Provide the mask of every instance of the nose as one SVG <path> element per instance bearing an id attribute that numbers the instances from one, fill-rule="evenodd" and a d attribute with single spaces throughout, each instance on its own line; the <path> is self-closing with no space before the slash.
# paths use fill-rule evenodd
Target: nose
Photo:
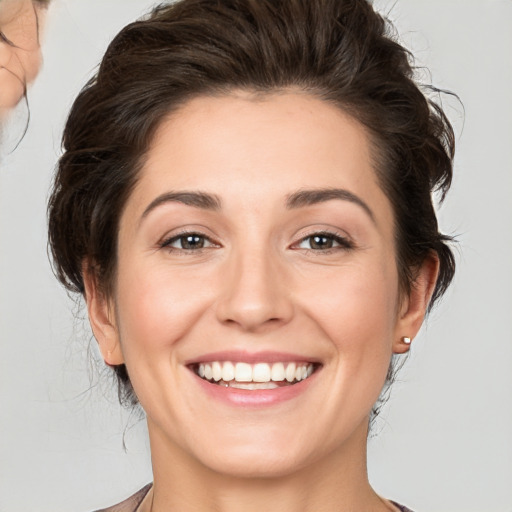
<path id="1" fill-rule="evenodd" d="M 217 317 L 220 322 L 233 325 L 247 332 L 260 332 L 288 323 L 293 315 L 293 306 L 290 292 L 287 286 L 284 269 L 279 265 L 278 258 L 269 251 L 262 250 L 257 253 L 247 254 L 234 254 L 226 264 L 227 268 L 225 274 L 222 278 L 222 289 L 216 310 Z"/>

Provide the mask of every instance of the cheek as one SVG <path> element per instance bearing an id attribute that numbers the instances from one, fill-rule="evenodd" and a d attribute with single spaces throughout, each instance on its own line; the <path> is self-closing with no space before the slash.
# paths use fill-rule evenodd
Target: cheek
<path id="1" fill-rule="evenodd" d="M 384 259 L 372 265 L 353 265 L 342 268 L 320 280 L 312 280 L 307 293 L 302 301 L 303 307 L 325 333 L 336 353 L 335 361 L 339 370 L 338 377 L 343 382 L 357 382 L 365 382 L 379 392 L 384 381 L 392 353 L 393 339 L 397 317 L 398 285 L 397 275 L 392 258 L 390 264 Z"/>
<path id="2" fill-rule="evenodd" d="M 180 341 L 196 323 L 204 311 L 208 300 L 201 288 L 204 282 L 200 275 L 189 275 L 181 277 L 179 272 L 170 273 L 164 266 L 145 266 L 135 263 L 134 265 L 119 267 L 119 275 L 124 277 L 117 282 L 117 313 L 122 347 L 125 357 L 131 359 L 141 357 L 147 358 L 159 356 L 163 352 Z"/>
<path id="3" fill-rule="evenodd" d="M 182 404 L 179 391 L 183 372 L 180 356 L 181 349 L 191 337 L 190 333 L 194 330 L 210 304 L 211 298 L 204 292 L 205 276 L 198 273 L 172 272 L 164 265 L 147 265 L 139 261 L 134 263 L 125 261 L 119 263 L 116 291 L 116 317 L 122 351 L 131 381 L 138 398 L 147 415 L 159 423 L 167 425 L 169 432 L 179 431 L 181 423 L 178 419 L 183 410 L 189 410 L 190 404 Z M 164 411 L 168 411 L 174 419 L 170 422 Z"/>
<path id="4" fill-rule="evenodd" d="M 309 280 L 304 288 L 303 305 L 330 333 L 332 338 L 336 339 L 341 333 L 351 333 L 352 340 L 364 339 L 372 333 L 381 335 L 392 330 L 396 321 L 396 315 L 398 295 L 398 280 L 396 270 L 383 259 L 383 263 L 372 265 L 364 265 L 354 264 L 326 273 L 323 277 Z"/>

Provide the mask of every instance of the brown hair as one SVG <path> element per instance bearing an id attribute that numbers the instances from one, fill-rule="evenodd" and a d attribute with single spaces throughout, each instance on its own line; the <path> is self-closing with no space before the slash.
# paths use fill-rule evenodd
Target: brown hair
<path id="1" fill-rule="evenodd" d="M 407 293 L 414 284 L 415 272 L 427 257 L 436 254 L 440 262 L 440 270 L 431 305 L 443 294 L 453 277 L 455 266 L 453 255 L 447 243 L 451 239 L 439 232 L 431 193 L 438 189 L 443 199 L 451 183 L 454 146 L 453 130 L 441 108 L 426 97 L 415 83 L 409 52 L 396 42 L 391 25 L 364 0 L 183 0 L 174 4 L 159 6 L 147 17 L 124 28 L 110 44 L 96 76 L 91 79 L 74 102 L 63 135 L 64 153 L 60 160 L 49 204 L 49 242 L 57 276 L 69 290 L 84 294 L 82 262 L 89 261 L 104 292 L 110 295 L 115 277 L 118 225 L 123 208 L 134 186 L 146 152 L 155 130 L 164 117 L 188 100 L 199 95 L 227 94 L 235 88 L 263 93 L 294 87 L 334 104 L 362 123 L 370 133 L 375 152 L 376 172 L 394 210 L 398 269 L 402 291 Z M 129 378 L 122 364 L 115 369 L 130 393 Z"/>

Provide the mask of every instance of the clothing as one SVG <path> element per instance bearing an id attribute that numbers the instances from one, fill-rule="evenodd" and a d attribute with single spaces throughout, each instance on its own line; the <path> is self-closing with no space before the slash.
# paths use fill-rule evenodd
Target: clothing
<path id="1" fill-rule="evenodd" d="M 153 484 L 148 484 L 126 500 L 118 504 L 108 508 L 95 511 L 97 512 L 137 512 L 137 510 L 146 495 L 149 491 Z M 397 503 L 393 501 L 391 502 L 402 512 L 414 512 L 406 507 Z"/>
<path id="2" fill-rule="evenodd" d="M 412 510 L 408 508 L 393 501 L 390 502 L 397 507 L 401 512 L 413 512 Z"/>
<path id="3" fill-rule="evenodd" d="M 94 512 L 136 512 L 144 498 L 151 488 L 152 484 L 150 483 L 145 486 L 136 493 L 127 499 L 122 502 L 110 507 L 103 509 Z"/>

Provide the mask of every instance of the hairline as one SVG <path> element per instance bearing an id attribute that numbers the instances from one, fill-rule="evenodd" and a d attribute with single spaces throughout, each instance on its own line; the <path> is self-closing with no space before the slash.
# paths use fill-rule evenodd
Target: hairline
<path id="1" fill-rule="evenodd" d="M 134 172 L 134 179 L 127 191 L 127 195 L 123 205 L 118 214 L 114 260 L 111 269 L 111 274 L 105 278 L 109 281 L 104 286 L 100 283 L 107 299 L 113 297 L 116 293 L 119 247 L 119 238 L 120 224 L 129 200 L 138 184 L 159 131 L 164 124 L 180 114 L 191 102 L 199 98 L 225 98 L 230 96 L 241 97 L 250 101 L 258 102 L 265 101 L 275 95 L 296 94 L 305 95 L 331 105 L 359 125 L 366 137 L 368 144 L 370 162 L 378 185 L 390 203 L 392 212 L 393 225 L 392 229 L 394 245 L 395 262 L 398 274 L 399 286 L 399 302 L 411 293 L 407 281 L 400 271 L 397 213 L 391 200 L 385 178 L 387 160 L 385 144 L 378 132 L 367 125 L 356 115 L 358 108 L 349 103 L 345 104 L 328 97 L 324 91 L 317 87 L 300 86 L 292 84 L 288 86 L 279 86 L 266 88 L 254 86 L 240 87 L 215 85 L 183 96 L 168 104 L 166 112 L 157 117 L 154 125 L 148 132 L 148 141 L 136 158 L 132 168 Z M 91 257 L 85 255 L 85 260 Z"/>

